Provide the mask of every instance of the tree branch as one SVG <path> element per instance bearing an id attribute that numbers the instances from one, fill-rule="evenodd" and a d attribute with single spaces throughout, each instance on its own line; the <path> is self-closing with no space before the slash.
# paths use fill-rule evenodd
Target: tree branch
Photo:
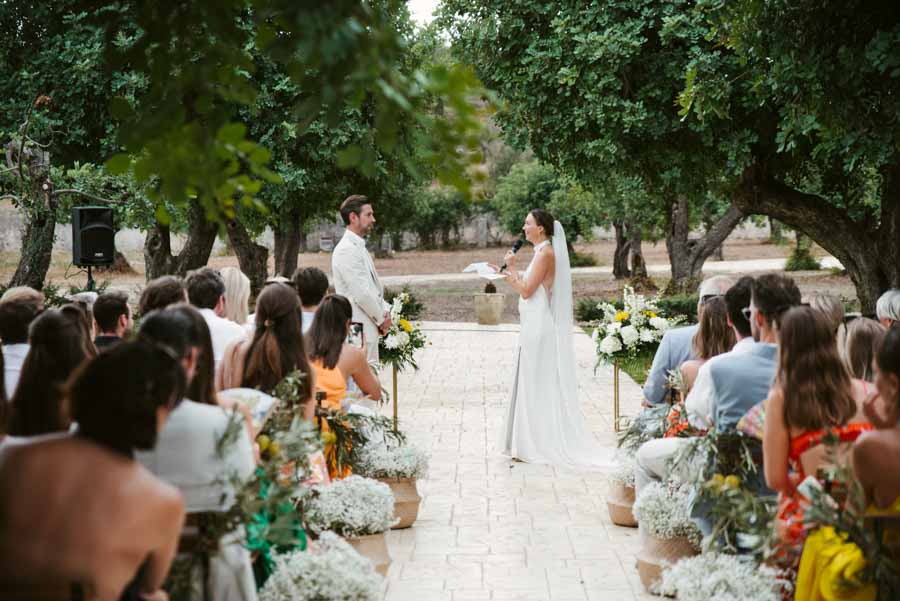
<path id="1" fill-rule="evenodd" d="M 116 205 L 123 205 L 127 203 L 124 201 L 118 201 L 104 198 L 76 189 L 60 189 L 53 192 L 54 197 L 64 194 L 77 194 L 98 202 Z"/>

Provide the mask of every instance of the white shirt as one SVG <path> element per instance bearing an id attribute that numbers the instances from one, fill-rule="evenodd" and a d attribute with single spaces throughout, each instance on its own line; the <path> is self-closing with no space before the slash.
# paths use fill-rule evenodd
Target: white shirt
<path id="1" fill-rule="evenodd" d="M 212 343 L 216 369 L 218 369 L 220 363 L 229 344 L 237 340 L 245 339 L 246 331 L 244 327 L 230 320 L 220 317 L 211 309 L 198 309 L 209 327 Z"/>
<path id="2" fill-rule="evenodd" d="M 227 509 L 233 502 L 234 492 L 230 481 L 235 476 L 245 481 L 255 470 L 253 450 L 245 423 L 239 413 L 236 418 L 240 430 L 237 440 L 223 458 L 216 454 L 216 443 L 222 436 L 232 418 L 230 413 L 216 405 L 201 404 L 185 399 L 169 416 L 158 436 L 156 448 L 152 451 L 139 451 L 135 453 L 136 460 L 161 479 L 178 488 L 185 498 L 187 512 L 220 511 Z"/>
<path id="3" fill-rule="evenodd" d="M 722 357 L 732 354 L 744 353 L 752 349 L 754 342 L 753 338 L 748 336 L 738 341 L 730 351 L 709 359 L 699 369 L 693 385 L 685 400 L 685 405 L 688 415 L 688 421 L 694 427 L 700 429 L 709 429 L 713 422 L 712 412 L 713 414 L 712 402 L 716 394 L 715 386 L 710 369 L 710 364 Z"/>
<path id="4" fill-rule="evenodd" d="M 314 312 L 301 311 L 302 329 L 302 333 L 305 334 L 308 332 L 312 325 L 315 314 Z"/>
<path id="5" fill-rule="evenodd" d="M 12 398 L 20 378 L 22 367 L 31 345 L 25 343 L 15 344 L 3 345 L 2 349 L 4 364 L 4 379 L 5 391 L 8 399 Z"/>

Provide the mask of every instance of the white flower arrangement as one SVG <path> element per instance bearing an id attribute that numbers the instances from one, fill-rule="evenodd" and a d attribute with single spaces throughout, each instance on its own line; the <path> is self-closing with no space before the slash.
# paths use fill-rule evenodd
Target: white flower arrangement
<path id="1" fill-rule="evenodd" d="M 376 601 L 382 598 L 382 577 L 376 572 L 372 563 L 334 533 L 324 531 L 318 540 L 306 551 L 298 551 L 288 554 L 274 556 L 275 569 L 259 593 L 259 601 Z"/>
<path id="2" fill-rule="evenodd" d="M 609 484 L 617 484 L 625 486 L 635 486 L 635 478 L 636 458 L 634 454 L 620 451 L 616 454 L 615 461 L 615 467 L 608 477 Z"/>
<path id="3" fill-rule="evenodd" d="M 657 304 L 658 297 L 650 299 L 634 292 L 633 288 L 625 286 L 623 290 L 623 308 L 620 312 L 612 303 L 604 302 L 598 304 L 598 308 L 604 313 L 591 336 L 597 347 L 597 353 L 600 360 L 607 363 L 611 363 L 624 356 L 633 357 L 649 346 L 658 344 L 667 330 L 680 322 L 682 318 L 668 319 L 663 316 Z"/>
<path id="4" fill-rule="evenodd" d="M 371 478 L 378 478 L 421 479 L 427 476 L 429 465 L 429 456 L 422 448 L 412 445 L 389 446 L 382 444 L 369 444 L 360 449 L 357 463 L 354 467 L 354 473 Z"/>
<path id="5" fill-rule="evenodd" d="M 682 559 L 673 566 L 665 568 L 659 588 L 659 594 L 677 597 L 678 601 L 708 601 L 712 599 L 719 601 L 778 601 L 782 598 L 781 590 L 786 584 L 777 571 L 767 566 L 759 565 L 753 560 L 734 555 L 707 553 L 698 556 Z"/>
<path id="6" fill-rule="evenodd" d="M 314 486 L 304 501 L 304 516 L 308 527 L 316 534 L 327 531 L 332 531 L 342 536 L 351 538 L 384 532 L 398 522 L 394 517 L 394 497 L 389 487 L 383 483 L 356 475 L 352 475 L 344 479 L 338 480 L 330 484 Z"/>
<path id="7" fill-rule="evenodd" d="M 416 370 L 415 352 L 425 346 L 427 340 L 419 325 L 411 322 L 406 318 L 405 310 L 411 299 L 407 292 L 402 292 L 392 299 L 389 312 L 392 324 L 385 336 L 379 341 L 379 353 L 382 364 L 395 366 L 399 371 L 409 366 Z"/>
<path id="8" fill-rule="evenodd" d="M 642 489 L 632 508 L 634 516 L 650 535 L 663 540 L 685 537 L 695 548 L 699 550 L 703 534 L 689 516 L 689 496 L 692 488 L 671 482 L 667 483 L 653 482 Z"/>

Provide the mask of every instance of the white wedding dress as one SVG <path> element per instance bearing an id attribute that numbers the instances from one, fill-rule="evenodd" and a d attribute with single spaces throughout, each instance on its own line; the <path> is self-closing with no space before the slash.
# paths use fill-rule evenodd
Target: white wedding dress
<path id="1" fill-rule="evenodd" d="M 571 273 L 565 234 L 559 222 L 555 222 L 552 240 L 555 257 L 555 274 L 552 289 L 548 291 L 542 283 L 528 299 L 520 298 L 519 307 L 521 329 L 509 410 L 503 433 L 502 447 L 505 454 L 525 462 L 567 467 L 611 467 L 612 450 L 600 446 L 586 427 L 578 399 L 573 337 L 573 322 Z M 535 256 L 523 277 L 528 278 L 539 252 L 548 241 L 535 247 Z"/>

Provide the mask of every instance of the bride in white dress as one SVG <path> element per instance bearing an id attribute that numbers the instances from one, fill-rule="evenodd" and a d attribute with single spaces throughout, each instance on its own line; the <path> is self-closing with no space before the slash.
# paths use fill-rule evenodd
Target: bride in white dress
<path id="1" fill-rule="evenodd" d="M 523 274 L 517 273 L 514 253 L 510 251 L 505 258 L 508 268 L 507 283 L 520 295 L 519 306 L 521 330 L 509 411 L 503 432 L 502 447 L 505 454 L 524 462 L 559 466 L 606 467 L 610 465 L 610 451 L 600 446 L 586 427 L 578 399 L 573 337 L 572 280 L 566 238 L 562 226 L 546 211 L 535 209 L 528 214 L 523 229 L 526 240 L 534 245 L 534 257 Z"/>

